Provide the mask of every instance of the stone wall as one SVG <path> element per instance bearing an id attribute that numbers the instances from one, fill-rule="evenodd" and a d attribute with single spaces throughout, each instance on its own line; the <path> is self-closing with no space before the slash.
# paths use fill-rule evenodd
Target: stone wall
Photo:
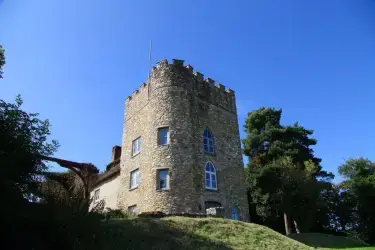
<path id="1" fill-rule="evenodd" d="M 235 96 L 233 90 L 226 90 L 222 84 L 215 85 L 212 79 L 203 80 L 203 75 L 193 71 L 192 66 L 184 66 L 182 60 L 174 60 L 171 65 L 165 59 L 155 66 L 147 84 L 142 84 L 139 89 L 126 99 L 124 126 L 121 159 L 121 168 L 120 189 L 118 197 L 118 206 L 125 209 L 136 204 L 140 212 L 155 211 L 161 211 L 167 213 L 200 213 L 205 212 L 205 201 L 218 201 L 224 208 L 226 217 L 231 217 L 231 209 L 234 205 L 239 208 L 242 220 L 249 220 L 248 205 L 244 180 L 244 174 L 235 102 Z M 207 161 L 213 162 L 217 171 L 217 190 L 209 191 L 205 189 L 204 174 L 204 168 Z M 156 182 L 157 170 L 168 168 L 170 172 L 170 190 L 158 191 Z M 203 132 L 205 128 L 209 128 L 215 137 L 215 155 L 209 154 L 203 152 Z M 157 141 L 157 128 L 169 126 L 170 134 L 170 143 L 166 146 L 158 146 Z M 137 188 L 129 190 L 130 172 L 138 168 L 140 172 L 140 183 Z M 141 151 L 137 156 L 132 156 L 132 141 L 141 136 Z"/>

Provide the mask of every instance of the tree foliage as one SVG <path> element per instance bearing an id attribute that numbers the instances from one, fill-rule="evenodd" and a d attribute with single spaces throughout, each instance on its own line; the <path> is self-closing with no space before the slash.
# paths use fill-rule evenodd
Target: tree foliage
<path id="1" fill-rule="evenodd" d="M 340 207 L 337 211 L 337 215 L 342 225 L 345 230 L 353 230 L 365 240 L 372 243 L 375 243 L 375 163 L 365 158 L 360 158 L 356 159 L 349 159 L 344 164 L 339 167 L 339 172 L 345 179 L 340 185 L 341 189 L 340 196 Z"/>
<path id="2" fill-rule="evenodd" d="M 21 110 L 22 100 L 20 96 L 17 96 L 15 103 L 10 103 L 0 100 L 0 160 L 2 168 L 2 173 L 0 178 L 3 191 L 8 194 L 19 193 L 26 197 L 30 196 L 30 191 L 34 189 L 37 182 L 36 174 L 47 169 L 45 165 L 40 158 L 40 155 L 48 156 L 54 153 L 58 146 L 58 142 L 54 140 L 48 143 L 47 138 L 50 134 L 50 125 L 48 120 L 40 120 L 37 113 L 33 113 L 29 114 Z"/>
<path id="3" fill-rule="evenodd" d="M 251 201 L 250 205 L 256 213 L 255 217 L 260 217 L 265 224 L 273 224 L 281 222 L 282 213 L 286 213 L 304 230 L 311 228 L 315 218 L 317 208 L 318 200 L 321 194 L 321 190 L 327 186 L 333 175 L 322 170 L 320 165 L 321 159 L 316 157 L 311 146 L 315 145 L 317 141 L 309 136 L 313 135 L 313 131 L 304 128 L 296 123 L 290 126 L 284 126 L 280 124 L 281 116 L 282 111 L 271 108 L 262 108 L 249 113 L 245 125 L 245 130 L 248 136 L 243 140 L 244 148 L 244 153 L 249 157 L 249 161 L 246 171 L 246 178 L 249 185 L 249 197 Z"/>
<path id="4" fill-rule="evenodd" d="M 33 196 L 37 191 L 38 183 L 38 173 L 47 169 L 47 167 L 40 159 L 40 155 L 50 155 L 54 153 L 58 146 L 57 141 L 48 142 L 47 139 L 50 133 L 50 125 L 48 120 L 40 120 L 37 114 L 29 114 L 21 110 L 22 100 L 19 95 L 14 103 L 10 103 L 0 100 L 0 160 L 1 166 L 0 185 L 2 192 L 2 202 L 7 205 L 2 207 L 1 219 L 3 228 L 9 235 L 8 239 L 14 239 L 14 237 L 12 229 L 16 230 L 20 237 L 26 237 L 25 221 L 29 218 L 33 216 L 30 201 Z"/>

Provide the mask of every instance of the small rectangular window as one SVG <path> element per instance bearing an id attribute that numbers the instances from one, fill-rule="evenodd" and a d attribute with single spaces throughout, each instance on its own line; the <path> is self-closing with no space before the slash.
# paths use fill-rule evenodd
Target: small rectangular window
<path id="1" fill-rule="evenodd" d="M 95 202 L 99 200 L 100 196 L 100 189 L 98 189 L 94 191 L 94 195 L 93 200 Z"/>
<path id="2" fill-rule="evenodd" d="M 129 206 L 128 208 L 128 212 L 131 213 L 138 214 L 139 210 L 138 211 L 137 205 L 132 205 L 134 206 Z"/>
<path id="3" fill-rule="evenodd" d="M 136 154 L 140 153 L 141 147 L 141 137 L 137 138 L 137 139 L 133 141 L 132 146 L 132 155 L 136 155 Z"/>
<path id="4" fill-rule="evenodd" d="M 162 170 L 158 170 L 157 173 L 157 181 L 158 181 L 157 185 L 157 189 L 161 190 L 165 190 L 169 189 L 169 171 L 168 169 L 164 169 Z"/>
<path id="5" fill-rule="evenodd" d="M 165 127 L 163 128 L 159 128 L 158 131 L 158 145 L 165 145 L 169 144 L 169 127 Z"/>
<path id="6" fill-rule="evenodd" d="M 131 189 L 137 187 L 139 184 L 139 169 L 135 170 L 130 173 L 130 187 Z"/>

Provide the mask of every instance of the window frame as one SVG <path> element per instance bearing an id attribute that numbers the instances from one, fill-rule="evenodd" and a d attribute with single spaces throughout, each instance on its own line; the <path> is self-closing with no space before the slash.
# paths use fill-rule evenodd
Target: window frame
<path id="1" fill-rule="evenodd" d="M 170 131 L 169 126 L 162 126 L 157 129 L 157 145 L 160 146 L 166 146 L 170 144 Z M 161 139 L 164 137 L 161 137 L 161 135 L 160 131 L 167 129 L 167 138 L 166 138 L 167 140 L 165 144 L 161 143 Z"/>
<path id="2" fill-rule="evenodd" d="M 94 189 L 93 200 L 94 203 L 100 200 L 100 188 L 99 188 L 95 190 Z"/>
<path id="3" fill-rule="evenodd" d="M 132 190 L 138 188 L 140 181 L 140 175 L 139 168 L 137 168 L 130 172 L 130 174 L 129 189 Z M 137 184 L 133 186 L 132 185 L 133 173 L 134 173 L 136 172 L 138 173 L 136 177 L 135 177 L 137 181 Z"/>
<path id="4" fill-rule="evenodd" d="M 170 189 L 170 169 L 168 168 L 163 168 L 161 169 L 157 169 L 156 174 L 157 172 L 157 177 L 156 179 L 157 181 L 156 186 L 157 184 L 156 189 L 159 191 L 166 191 Z M 160 182 L 161 178 L 160 177 L 160 173 L 163 171 L 167 171 L 166 180 L 166 186 L 165 188 L 161 188 Z"/>
<path id="5" fill-rule="evenodd" d="M 215 138 L 211 130 L 210 129 L 206 127 L 203 131 L 203 149 L 204 153 L 210 154 L 211 155 L 215 155 L 216 150 L 215 145 Z M 207 140 L 207 143 L 205 143 L 205 140 Z M 212 144 L 210 147 L 210 141 Z M 206 133 L 207 130 L 207 136 L 205 135 Z M 211 148 L 212 146 L 212 151 L 211 153 Z M 206 149 L 207 146 L 207 151 Z"/>
<path id="6" fill-rule="evenodd" d="M 204 177 L 205 189 L 208 190 L 218 190 L 217 172 L 215 165 L 212 161 L 207 161 L 204 167 Z M 208 164 L 212 164 L 211 165 L 214 171 L 207 171 L 207 169 L 206 169 Z M 209 184 L 211 185 L 207 185 L 207 174 L 209 174 Z M 214 182 L 211 180 L 213 180 L 212 176 L 214 176 L 215 182 L 215 186 L 214 188 L 212 184 Z"/>
<path id="7" fill-rule="evenodd" d="M 134 156 L 138 155 L 141 151 L 141 136 L 138 137 L 132 141 L 132 156 Z M 136 145 L 136 149 L 137 147 L 138 151 L 133 150 L 135 149 L 135 143 Z"/>

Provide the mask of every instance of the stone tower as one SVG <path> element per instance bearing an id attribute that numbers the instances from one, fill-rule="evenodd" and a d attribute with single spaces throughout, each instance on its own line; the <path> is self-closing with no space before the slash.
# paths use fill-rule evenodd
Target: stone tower
<path id="1" fill-rule="evenodd" d="M 193 67 L 189 65 L 185 66 L 183 60 L 174 60 L 170 65 L 167 60 L 161 60 L 153 69 L 147 84 L 142 84 L 126 101 L 121 158 L 121 175 L 118 199 L 118 206 L 123 209 L 139 212 L 160 211 L 167 213 L 205 213 L 207 208 L 214 207 L 224 207 L 225 217 L 249 221 L 249 212 L 244 177 L 244 173 L 234 92 L 221 84 L 215 84 L 213 79 L 208 78 L 204 80 L 202 74 L 198 72 L 193 72 Z"/>

